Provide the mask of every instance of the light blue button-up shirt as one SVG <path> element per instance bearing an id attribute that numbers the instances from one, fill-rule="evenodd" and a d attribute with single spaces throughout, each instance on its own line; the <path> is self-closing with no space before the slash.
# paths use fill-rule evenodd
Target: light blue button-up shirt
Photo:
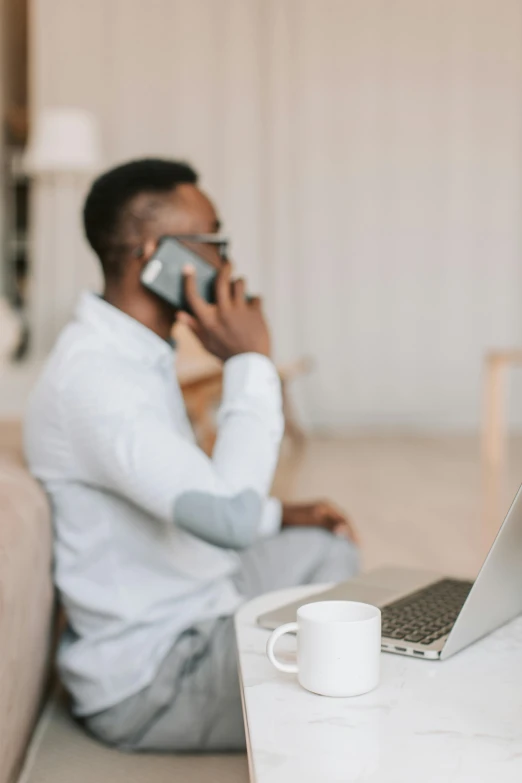
<path id="1" fill-rule="evenodd" d="M 257 353 L 237 356 L 225 363 L 223 398 L 218 418 L 218 437 L 211 459 L 195 443 L 175 373 L 175 353 L 170 345 L 147 328 L 93 294 L 83 294 L 74 321 L 63 331 L 32 394 L 26 418 L 25 447 L 30 470 L 43 483 L 52 504 L 55 536 L 55 578 L 71 627 L 62 640 L 58 661 L 64 682 L 73 696 L 77 715 L 90 715 L 118 703 L 149 684 L 178 635 L 196 622 L 232 613 L 241 601 L 230 577 L 238 567 L 237 550 L 280 529 L 281 504 L 268 497 L 284 426 L 279 378 L 272 362 Z"/>

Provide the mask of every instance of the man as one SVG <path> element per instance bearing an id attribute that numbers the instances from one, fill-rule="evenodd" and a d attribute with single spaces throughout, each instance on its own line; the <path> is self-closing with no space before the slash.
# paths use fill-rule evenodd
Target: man
<path id="1" fill-rule="evenodd" d="M 230 265 L 222 261 L 212 236 L 200 244 L 201 254 L 219 269 L 216 306 L 199 299 L 191 270 L 187 270 L 186 293 L 193 315 L 177 312 L 143 287 L 139 277 L 162 235 L 206 235 L 218 232 L 219 222 L 212 203 L 197 186 L 197 174 L 187 165 L 161 160 L 139 160 L 111 170 L 95 181 L 85 203 L 84 222 L 87 239 L 101 260 L 105 281 L 103 298 L 84 293 L 72 323 L 62 332 L 30 402 L 26 423 L 26 454 L 33 473 L 44 485 L 52 503 L 55 533 L 55 578 L 69 622 L 58 653 L 62 678 L 73 698 L 74 710 L 94 735 L 118 747 L 135 750 L 183 751 L 241 749 L 244 741 L 232 615 L 242 601 L 267 591 L 291 585 L 344 579 L 355 573 L 357 558 L 348 520 L 332 504 L 283 505 L 268 496 L 283 430 L 280 383 L 270 356 L 270 338 L 259 300 L 246 300 L 244 281 L 231 279 Z M 211 460 L 197 447 L 188 421 L 174 370 L 175 350 L 169 338 L 176 318 L 191 327 L 207 349 L 224 361 L 224 385 L 217 440 Z"/>

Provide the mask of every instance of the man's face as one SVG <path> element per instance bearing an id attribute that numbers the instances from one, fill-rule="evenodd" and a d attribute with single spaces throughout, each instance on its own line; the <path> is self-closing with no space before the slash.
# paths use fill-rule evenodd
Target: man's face
<path id="1" fill-rule="evenodd" d="M 145 220 L 145 238 L 144 236 L 145 259 L 154 251 L 155 244 L 160 237 L 166 235 L 179 236 L 209 234 L 216 234 L 220 228 L 220 223 L 215 209 L 209 198 L 198 188 L 194 185 L 188 184 L 182 184 L 166 197 L 162 197 L 160 205 L 153 211 L 154 217 L 149 220 Z M 210 264 L 219 269 L 223 262 L 217 246 L 199 242 L 183 240 L 186 245 Z M 146 204 L 141 205 L 139 196 L 135 205 L 137 213 L 146 208 Z M 144 201 L 148 196 L 143 196 Z"/>

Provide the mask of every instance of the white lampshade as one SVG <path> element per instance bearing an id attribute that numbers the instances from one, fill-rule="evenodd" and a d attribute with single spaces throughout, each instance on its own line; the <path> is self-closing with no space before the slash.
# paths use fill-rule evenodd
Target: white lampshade
<path id="1" fill-rule="evenodd" d="M 24 159 L 24 167 L 29 174 L 69 172 L 74 173 L 91 172 L 100 166 L 101 158 L 101 150 L 99 126 L 96 117 L 88 111 L 75 108 L 46 108 L 37 115 Z"/>

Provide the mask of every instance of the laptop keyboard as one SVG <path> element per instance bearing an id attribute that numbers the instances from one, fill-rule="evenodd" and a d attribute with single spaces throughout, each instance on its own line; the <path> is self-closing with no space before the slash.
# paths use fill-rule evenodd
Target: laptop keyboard
<path id="1" fill-rule="evenodd" d="M 383 607 L 382 608 L 382 636 L 393 639 L 417 643 L 428 646 L 450 632 L 472 587 L 472 582 L 450 579 L 444 579 Z"/>

